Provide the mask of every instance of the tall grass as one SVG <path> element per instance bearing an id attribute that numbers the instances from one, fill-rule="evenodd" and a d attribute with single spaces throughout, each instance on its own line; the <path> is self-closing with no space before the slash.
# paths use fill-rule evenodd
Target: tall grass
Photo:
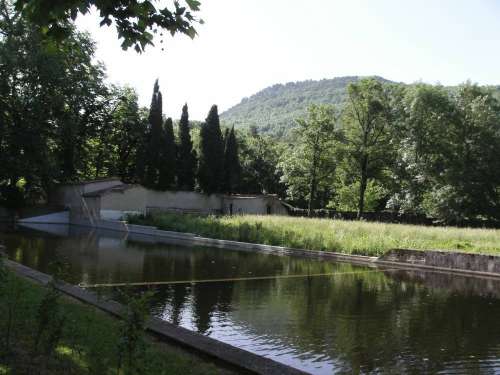
<path id="1" fill-rule="evenodd" d="M 325 250 L 345 253 L 378 256 L 390 249 L 397 248 L 456 250 L 461 251 L 500 254 L 500 230 L 445 227 L 434 227 L 325 219 L 251 215 L 241 216 L 204 217 L 189 215 L 163 213 L 154 215 L 129 217 L 129 222 L 137 224 L 156 226 L 160 229 L 182 232 L 188 232 L 208 237 L 313 250 Z"/>

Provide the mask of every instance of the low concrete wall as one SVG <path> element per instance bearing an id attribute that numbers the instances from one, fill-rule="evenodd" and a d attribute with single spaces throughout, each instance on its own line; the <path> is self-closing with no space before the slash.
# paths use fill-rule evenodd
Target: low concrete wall
<path id="1" fill-rule="evenodd" d="M 172 324 L 155 317 L 151 317 L 146 324 L 147 331 L 166 341 L 175 343 L 189 349 L 211 357 L 241 371 L 259 374 L 280 375 L 302 375 L 307 373 L 302 371 L 261 356 L 257 355 L 192 331 Z M 55 288 L 69 296 L 100 309 L 118 318 L 122 318 L 126 311 L 124 306 L 112 300 L 106 300 L 89 291 L 64 282 L 57 282 Z M 30 279 L 42 285 L 48 284 L 52 278 L 48 275 L 7 259 L 5 264 L 19 276 Z"/>
<path id="2" fill-rule="evenodd" d="M 440 270 L 459 271 L 479 273 L 487 275 L 500 275 L 500 257 L 492 255 L 479 254 L 448 251 L 426 250 L 395 249 L 388 252 L 377 259 L 377 263 L 395 263 L 414 266 L 421 268 L 435 268 Z"/>

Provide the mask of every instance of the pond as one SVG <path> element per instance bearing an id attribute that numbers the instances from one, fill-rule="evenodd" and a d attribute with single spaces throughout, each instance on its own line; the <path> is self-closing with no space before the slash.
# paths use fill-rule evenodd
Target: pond
<path id="1" fill-rule="evenodd" d="M 0 243 L 5 245 L 9 258 L 44 272 L 49 272 L 51 263 L 58 259 L 66 265 L 66 280 L 90 288 L 101 285 L 100 289 L 116 295 L 116 283 L 160 283 L 156 285 L 125 287 L 129 292 L 155 291 L 150 305 L 152 314 L 173 323 L 255 353 L 315 374 L 348 373 L 455 373 L 500 374 L 500 282 L 493 280 L 478 279 L 439 273 L 381 269 L 340 263 L 231 250 L 148 243 L 142 238 L 117 232 L 99 231 L 81 227 L 52 225 L 33 229 L 19 228 L 0 228 Z"/>

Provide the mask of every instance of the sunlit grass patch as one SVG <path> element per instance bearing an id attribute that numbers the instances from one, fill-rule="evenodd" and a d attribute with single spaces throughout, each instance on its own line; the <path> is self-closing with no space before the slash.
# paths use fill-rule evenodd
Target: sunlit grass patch
<path id="1" fill-rule="evenodd" d="M 495 254 L 500 254 L 500 230 L 447 227 L 433 227 L 410 225 L 311 218 L 304 218 L 280 216 L 261 216 L 255 215 L 231 216 L 199 216 L 164 213 L 150 216 L 136 216 L 128 219 L 132 223 L 156 226 L 160 229 L 191 233 L 214 238 L 314 250 L 323 250 L 377 256 L 390 249 L 397 248 L 454 250 Z"/>

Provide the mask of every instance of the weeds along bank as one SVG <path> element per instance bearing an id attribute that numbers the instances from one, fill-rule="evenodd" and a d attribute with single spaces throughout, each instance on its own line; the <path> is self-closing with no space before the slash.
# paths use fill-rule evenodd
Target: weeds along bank
<path id="1" fill-rule="evenodd" d="M 217 374 L 218 370 L 214 366 L 204 363 L 155 343 L 146 338 L 143 327 L 146 312 L 145 299 L 135 298 L 129 301 L 129 314 L 123 321 L 115 319 L 93 308 L 74 301 L 62 296 L 53 288 L 39 286 L 18 277 L 0 265 L 0 374 L 133 374 Z"/>
<path id="2" fill-rule="evenodd" d="M 132 216 L 128 218 L 129 223 L 154 226 L 164 230 L 193 233 L 206 237 L 314 250 L 325 250 L 345 253 L 378 256 L 390 249 L 398 248 L 421 249 L 440 249 L 495 254 L 500 254 L 500 230 L 447 227 L 434 227 L 325 219 L 272 216 L 201 216 L 164 213 L 146 216 Z"/>

